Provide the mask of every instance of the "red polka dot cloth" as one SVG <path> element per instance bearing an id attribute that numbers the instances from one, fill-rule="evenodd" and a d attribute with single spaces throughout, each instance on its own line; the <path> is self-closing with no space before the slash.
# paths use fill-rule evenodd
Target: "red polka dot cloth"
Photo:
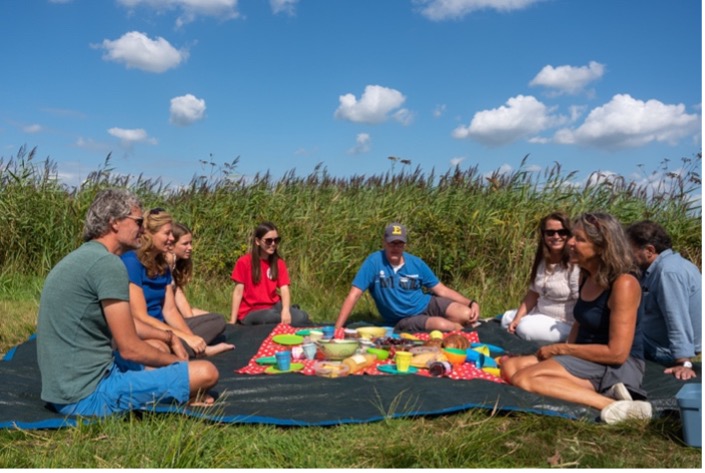
<path id="1" fill-rule="evenodd" d="M 306 360 L 301 353 L 300 358 L 295 357 L 298 351 L 294 346 L 287 346 L 279 344 L 273 341 L 274 336 L 285 334 L 294 334 L 302 329 L 293 327 L 287 324 L 278 324 L 263 342 L 257 352 L 250 360 L 247 366 L 235 371 L 236 373 L 252 375 L 263 374 L 269 365 L 257 363 L 258 358 L 273 357 L 276 352 L 286 350 L 293 351 L 292 363 L 301 363 L 305 367 L 297 373 L 305 375 L 315 375 L 314 366 L 318 360 L 323 360 L 322 354 L 318 352 L 315 360 Z M 445 376 L 451 379 L 461 380 L 482 379 L 489 381 L 506 384 L 504 380 L 477 367 L 471 363 L 466 362 L 459 365 L 454 365 L 452 372 Z M 382 365 L 394 365 L 393 356 L 387 360 L 378 362 L 352 375 L 359 375 L 388 376 L 392 375 L 376 369 Z M 477 332 L 465 332 L 457 331 L 445 335 L 458 334 L 464 337 L 471 343 L 480 343 Z M 420 340 L 425 341 L 429 339 L 429 333 L 416 333 L 412 335 Z M 428 370 L 418 369 L 416 375 L 430 377 Z M 344 338 L 344 329 L 336 329 L 335 338 Z"/>

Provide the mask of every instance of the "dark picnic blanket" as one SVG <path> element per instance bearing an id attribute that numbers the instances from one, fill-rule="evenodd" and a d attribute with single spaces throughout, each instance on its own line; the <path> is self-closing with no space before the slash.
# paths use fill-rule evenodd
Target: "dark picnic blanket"
<path id="1" fill-rule="evenodd" d="M 275 326 L 227 326 L 226 339 L 237 346 L 236 350 L 211 358 L 220 371 L 220 380 L 216 388 L 218 399 L 215 406 L 206 409 L 161 404 L 154 409 L 161 412 L 174 412 L 224 423 L 254 423 L 295 426 L 329 425 L 372 422 L 391 417 L 447 414 L 474 408 L 504 411 L 518 411 L 576 419 L 595 420 L 600 413 L 590 408 L 528 393 L 509 385 L 480 379 L 462 380 L 416 376 L 353 376 L 331 379 L 293 374 L 270 376 L 254 376 L 235 372 L 247 366 Z M 27 429 L 56 428 L 75 425 L 76 419 L 62 417 L 46 408 L 40 398 L 40 378 L 36 361 L 36 343 L 31 339 L 9 351 L 0 365 L 0 428 L 20 428 Z M 648 362 L 644 385 L 657 415 L 679 410 L 675 397 L 683 383 L 663 374 L 663 367 Z M 502 330 L 498 323 L 490 321 L 475 329 L 480 341 L 499 346 L 512 353 L 532 353 L 538 346 L 520 340 Z"/>

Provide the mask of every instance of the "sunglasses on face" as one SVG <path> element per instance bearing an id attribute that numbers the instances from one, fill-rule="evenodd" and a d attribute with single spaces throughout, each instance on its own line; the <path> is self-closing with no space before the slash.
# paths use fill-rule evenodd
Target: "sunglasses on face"
<path id="1" fill-rule="evenodd" d="M 142 217 L 136 217 L 129 215 L 128 215 L 124 217 L 127 218 L 134 220 L 136 224 L 140 227 L 142 227 L 144 222 L 144 218 Z"/>
<path id="2" fill-rule="evenodd" d="M 548 229 L 543 231 L 544 236 L 552 237 L 556 235 L 557 234 L 562 237 L 570 236 L 570 232 L 566 229 L 562 229 L 556 230 L 552 229 Z"/>
<path id="3" fill-rule="evenodd" d="M 281 237 L 277 237 L 275 238 L 265 238 L 261 240 L 265 245 L 270 246 L 273 244 L 279 244 L 281 241 Z"/>

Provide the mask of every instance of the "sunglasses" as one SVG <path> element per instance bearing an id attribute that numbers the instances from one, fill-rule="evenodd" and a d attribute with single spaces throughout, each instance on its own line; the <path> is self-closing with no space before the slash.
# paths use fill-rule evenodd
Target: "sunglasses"
<path id="1" fill-rule="evenodd" d="M 158 208 L 154 208 L 149 211 L 149 215 L 155 215 L 165 211 L 165 209 L 160 207 L 156 207 Z"/>
<path id="2" fill-rule="evenodd" d="M 556 235 L 557 234 L 562 237 L 570 236 L 570 232 L 566 229 L 561 229 L 557 230 L 553 229 L 548 229 L 543 231 L 544 236 L 552 237 Z"/>
<path id="3" fill-rule="evenodd" d="M 279 244 L 281 241 L 281 237 L 277 237 L 275 238 L 265 238 L 261 240 L 265 245 L 270 246 L 273 244 Z"/>
<path id="4" fill-rule="evenodd" d="M 142 227 L 144 222 L 144 218 L 142 217 L 135 217 L 131 215 L 128 215 L 124 217 L 127 218 L 134 220 L 136 224 L 140 227 Z"/>

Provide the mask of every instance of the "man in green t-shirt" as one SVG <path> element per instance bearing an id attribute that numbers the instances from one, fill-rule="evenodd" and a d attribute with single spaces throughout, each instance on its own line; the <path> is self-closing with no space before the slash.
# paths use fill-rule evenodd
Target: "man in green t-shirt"
<path id="1" fill-rule="evenodd" d="M 202 360 L 190 362 L 179 339 L 170 332 L 155 329 L 134 320 L 130 312 L 127 271 L 118 254 L 139 247 L 143 220 L 140 200 L 130 192 L 120 189 L 109 189 L 99 193 L 88 210 L 84 228 L 84 244 L 61 260 L 47 276 L 41 296 L 37 332 L 37 350 L 42 382 L 41 398 L 58 412 L 67 415 L 103 415 L 142 408 L 159 401 L 191 402 L 195 404 L 211 404 L 213 400 L 206 392 L 217 383 L 220 374 L 212 363 Z"/>

